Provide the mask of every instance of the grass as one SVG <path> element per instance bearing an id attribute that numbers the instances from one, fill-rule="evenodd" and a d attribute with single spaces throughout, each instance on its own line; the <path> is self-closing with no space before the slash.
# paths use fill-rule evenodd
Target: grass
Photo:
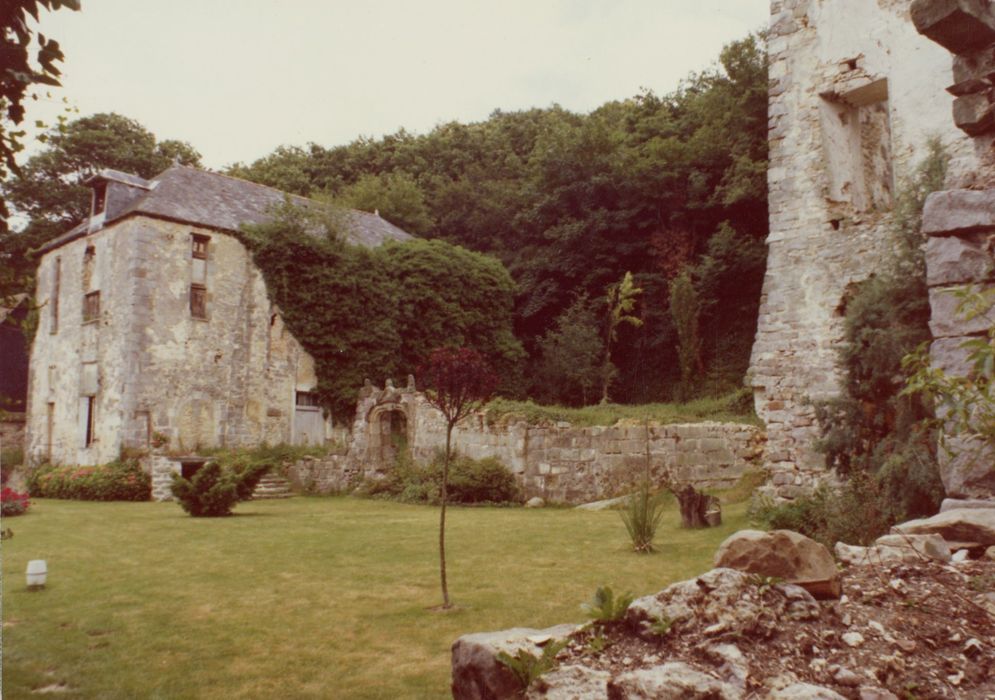
<path id="1" fill-rule="evenodd" d="M 723 539 L 746 524 L 745 503 L 726 506 L 724 526 L 706 531 L 679 530 L 677 509 L 668 505 L 658 538 L 659 554 L 634 555 L 618 513 L 551 509 L 451 508 L 447 530 L 450 590 L 459 609 L 445 614 L 428 610 L 440 603 L 437 562 L 437 508 L 348 498 L 300 498 L 242 503 L 231 518 L 194 520 L 172 503 L 100 503 L 36 500 L 27 515 L 4 521 L 16 535 L 3 543 L 3 697 L 28 697 L 33 690 L 62 683 L 70 689 L 63 697 L 102 698 L 439 698 L 449 694 L 450 645 L 460 634 L 522 626 L 542 627 L 586 618 L 579 607 L 603 584 L 641 596 L 710 568 L 714 551 Z M 49 584 L 45 591 L 27 592 L 24 574 L 28 559 L 47 559 Z"/>
<path id="2" fill-rule="evenodd" d="M 729 422 L 763 426 L 752 409 L 752 395 L 745 401 L 743 392 L 736 392 L 722 397 L 697 399 L 684 404 L 662 403 L 634 405 L 604 404 L 575 408 L 553 405 L 539 405 L 529 401 L 514 401 L 506 399 L 495 399 L 487 405 L 488 417 L 496 421 L 513 417 L 525 419 L 531 425 L 566 421 L 576 426 L 611 426 L 620 421 L 640 423 L 647 419 L 660 424 L 693 423 L 708 421 Z"/>

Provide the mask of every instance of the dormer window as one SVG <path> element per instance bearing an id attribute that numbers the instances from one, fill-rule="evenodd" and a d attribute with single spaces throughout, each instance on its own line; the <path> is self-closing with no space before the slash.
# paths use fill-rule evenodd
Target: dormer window
<path id="1" fill-rule="evenodd" d="M 107 186 L 107 182 L 102 182 L 93 188 L 93 206 L 92 215 L 96 216 L 103 213 L 106 207 Z"/>

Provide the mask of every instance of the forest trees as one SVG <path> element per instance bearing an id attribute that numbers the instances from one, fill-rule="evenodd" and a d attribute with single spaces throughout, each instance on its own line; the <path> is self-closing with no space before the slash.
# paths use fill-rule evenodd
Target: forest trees
<path id="1" fill-rule="evenodd" d="M 698 393 L 719 393 L 739 386 L 748 363 L 764 269 L 766 224 L 766 55 L 761 37 L 751 36 L 726 46 L 714 68 L 689 76 L 675 92 L 663 96 L 648 92 L 604 105 L 587 115 L 575 114 L 556 106 L 517 112 L 494 112 L 487 120 L 472 124 L 446 123 L 421 136 L 402 130 L 379 139 L 362 138 L 344 146 L 283 148 L 254 163 L 234 166 L 232 172 L 242 177 L 373 211 L 417 233 L 498 257 L 515 282 L 514 331 L 531 364 L 520 390 L 543 400 L 577 404 L 598 398 L 590 388 L 588 358 L 597 350 L 584 302 L 596 308 L 608 287 L 631 271 L 633 285 L 644 290 L 635 313 L 644 323 L 639 327 L 623 324 L 609 358 L 616 372 L 611 391 L 612 400 L 630 403 L 674 398 L 680 378 L 677 333 L 670 310 L 670 281 L 685 267 L 700 303 Z M 603 336 L 603 327 L 595 320 L 595 333 Z"/>

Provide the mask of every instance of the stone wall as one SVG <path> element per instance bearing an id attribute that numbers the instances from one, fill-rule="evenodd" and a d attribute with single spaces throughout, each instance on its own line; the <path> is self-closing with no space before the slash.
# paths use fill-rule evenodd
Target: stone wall
<path id="1" fill-rule="evenodd" d="M 515 474 L 528 497 L 539 496 L 554 502 L 578 503 L 610 497 L 626 491 L 644 473 L 648 448 L 653 478 L 659 482 L 666 476 L 703 488 L 731 487 L 748 469 L 759 466 L 764 449 L 764 432 L 755 426 L 709 422 L 673 425 L 641 424 L 581 427 L 562 422 L 550 425 L 532 425 L 511 416 L 491 423 L 483 413 L 468 417 L 454 432 L 454 445 L 459 452 L 475 459 L 495 457 Z M 361 391 L 347 456 L 336 455 L 317 463 L 294 466 L 295 480 L 341 491 L 361 478 L 375 478 L 389 472 L 400 449 L 408 449 L 415 461 L 430 461 L 446 442 L 444 417 L 410 384 L 405 388 L 367 386 Z"/>
<path id="2" fill-rule="evenodd" d="M 951 171 L 959 179 L 974 169 L 977 160 L 972 145 L 950 122 L 951 97 L 942 92 L 948 82 L 949 60 L 941 49 L 917 34 L 909 18 L 910 0 L 772 0 L 769 42 L 769 188 L 770 226 L 767 268 L 749 377 L 758 415 L 765 421 L 769 440 L 766 461 L 774 477 L 768 488 L 781 497 L 793 497 L 825 478 L 825 462 L 812 446 L 818 435 L 812 403 L 837 395 L 841 378 L 837 357 L 848 293 L 854 284 L 883 269 L 893 249 L 889 229 L 895 195 L 924 156 L 930 136 L 940 136 L 953 159 Z"/>
<path id="3" fill-rule="evenodd" d="M 929 237 L 926 248 L 927 280 L 930 292 L 932 344 L 931 363 L 949 375 L 969 376 L 973 371 L 964 342 L 986 337 L 993 324 L 992 312 L 969 318 L 959 310 L 959 292 L 989 290 L 995 287 L 995 188 L 995 108 L 991 83 L 995 68 L 995 14 L 990 3 L 977 1 L 953 3 L 935 0 L 915 0 L 911 13 L 917 30 L 954 54 L 952 74 L 947 92 L 955 96 L 951 121 L 973 139 L 981 161 L 968 184 L 974 188 L 936 192 L 928 198 L 923 217 L 923 232 Z M 995 447 L 972 435 L 948 434 L 939 452 L 941 477 L 949 499 L 995 499 Z"/>

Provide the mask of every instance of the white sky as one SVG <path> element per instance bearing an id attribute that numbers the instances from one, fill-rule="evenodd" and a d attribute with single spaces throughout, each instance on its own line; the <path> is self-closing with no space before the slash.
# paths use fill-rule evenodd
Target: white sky
<path id="1" fill-rule="evenodd" d="M 670 92 L 687 73 L 710 66 L 724 44 L 767 25 L 769 0 L 349 0 L 83 0 L 82 12 L 61 11 L 41 15 L 40 32 L 59 41 L 66 56 L 62 89 L 53 90 L 53 99 L 29 103 L 26 123 L 53 119 L 63 97 L 83 115 L 112 111 L 136 119 L 158 137 L 185 140 L 201 152 L 206 167 L 221 168 L 235 161 L 251 162 L 281 145 L 343 145 L 360 136 L 378 137 L 402 127 L 421 135 L 443 121 L 482 121 L 496 108 L 508 111 L 559 104 L 573 111 L 586 112 L 609 100 L 629 98 L 646 86 L 659 94 Z"/>

